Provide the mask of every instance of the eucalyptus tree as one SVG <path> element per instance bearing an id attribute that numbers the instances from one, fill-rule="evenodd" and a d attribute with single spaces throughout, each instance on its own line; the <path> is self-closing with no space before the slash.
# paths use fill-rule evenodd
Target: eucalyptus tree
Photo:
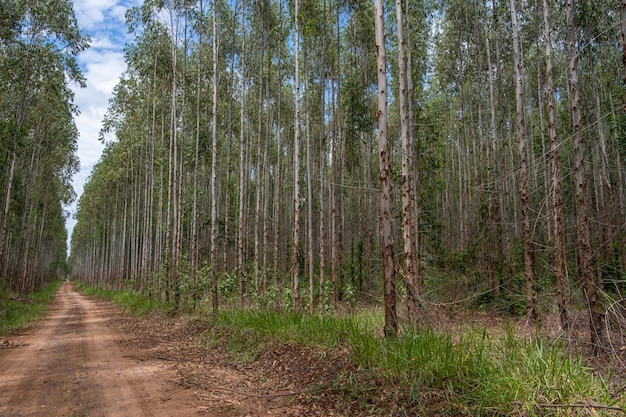
<path id="1" fill-rule="evenodd" d="M 550 164 L 551 174 L 552 222 L 554 242 L 554 259 L 560 326 L 564 331 L 568 331 L 570 326 L 567 308 L 567 299 L 566 290 L 568 282 L 567 277 L 565 243 L 565 223 L 561 182 L 562 180 L 560 171 L 558 133 L 556 124 L 557 120 L 553 74 L 552 51 L 552 32 L 550 20 L 550 8 L 548 0 L 543 0 L 544 12 L 544 26 L 546 73 L 546 90 L 548 121 L 548 132 L 550 139 Z"/>
<path id="2" fill-rule="evenodd" d="M 0 35 L 0 86 L 5 94 L 0 100 L 0 147 L 3 163 L 0 169 L 0 183 L 3 187 L 0 214 L 0 285 L 8 285 L 22 292 L 32 290 L 35 286 L 32 282 L 24 283 L 24 279 L 28 279 L 30 268 L 18 254 L 25 248 L 31 253 L 40 247 L 44 228 L 49 227 L 59 233 L 58 223 L 63 221 L 61 203 L 71 199 L 68 175 L 64 171 L 71 173 L 76 170 L 77 164 L 74 154 L 77 135 L 72 118 L 78 110 L 72 105 L 73 95 L 69 89 L 69 82 L 84 86 L 84 80 L 76 62 L 76 56 L 88 47 L 88 39 L 78 28 L 71 1 L 57 0 L 48 2 L 13 0 L 2 4 L 2 27 Z M 59 193 L 57 197 L 47 201 L 48 196 L 41 178 L 53 178 L 48 191 Z M 63 158 L 47 162 L 43 149 L 48 149 L 52 155 L 60 151 Z M 30 264 L 49 268 L 44 259 L 40 259 L 41 253 L 32 254 L 38 258 Z M 57 255 L 46 254 L 50 262 L 61 262 Z M 38 235 L 31 227 L 35 224 L 41 221 Z M 34 170 L 29 169 L 42 162 L 47 166 Z M 35 214 L 39 207 L 44 207 L 44 213 Z M 55 251 L 57 239 L 51 237 Z M 9 274 L 13 277 L 10 282 L 5 281 Z M 47 116 L 57 114 L 58 120 Z"/>
<path id="3" fill-rule="evenodd" d="M 405 49 L 407 45 L 404 35 L 404 14 L 401 0 L 396 0 L 396 26 L 398 61 L 398 99 L 399 103 L 402 149 L 402 165 L 401 169 L 402 181 L 402 209 L 404 264 L 404 277 L 407 290 L 407 302 L 410 320 L 416 325 L 421 308 L 419 297 L 421 296 L 421 281 L 418 276 L 418 263 L 416 250 L 417 230 L 415 225 L 416 217 L 416 205 L 413 181 L 414 161 L 411 147 L 407 84 L 408 84 L 407 64 L 405 56 Z"/>
<path id="4" fill-rule="evenodd" d="M 294 163 L 293 172 L 294 181 L 293 202 L 293 228 L 292 251 L 291 269 L 294 301 L 294 307 L 295 311 L 299 311 L 301 307 L 300 294 L 299 258 L 300 246 L 300 206 L 301 202 L 300 187 L 300 86 L 300 68 L 299 63 L 300 47 L 299 10 L 299 1 L 295 0 L 294 15 L 294 38 L 295 42 L 294 49 L 295 61 L 294 92 L 294 98 L 295 102 L 294 109 L 294 142 L 293 159 Z"/>
<path id="5" fill-rule="evenodd" d="M 247 38 L 246 31 L 246 1 L 242 0 L 240 13 L 241 27 L 240 76 L 240 94 L 241 98 L 240 107 L 239 165 L 238 210 L 237 252 L 237 273 L 239 285 L 239 297 L 241 306 L 244 306 L 245 286 L 244 268 L 245 258 L 245 229 L 246 191 L 246 135 L 246 108 L 245 104 L 247 97 L 247 76 L 246 55 L 248 52 L 246 48 L 246 42 Z"/>
<path id="6" fill-rule="evenodd" d="M 529 214 L 528 179 L 527 153 L 526 148 L 527 136 L 525 114 L 525 105 L 523 87 L 523 73 L 521 52 L 520 48 L 519 31 L 517 16 L 517 8 L 515 0 L 510 0 L 512 26 L 513 46 L 513 53 L 516 82 L 516 107 L 517 121 L 518 153 L 520 168 L 519 183 L 520 203 L 522 219 L 523 250 L 524 256 L 524 268 L 526 283 L 526 295 L 527 299 L 526 304 L 527 313 L 530 319 L 536 320 L 537 316 L 536 307 L 535 278 L 531 231 Z"/>
<path id="7" fill-rule="evenodd" d="M 619 8 L 620 24 L 620 38 L 622 46 L 622 55 L 623 75 L 624 79 L 623 83 L 626 84 L 626 0 L 621 0 Z M 626 95 L 623 99 L 623 108 L 626 109 Z"/>
<path id="8" fill-rule="evenodd" d="M 217 174 L 216 168 L 217 160 L 217 139 L 218 134 L 217 117 L 217 105 L 218 73 L 218 43 L 217 20 L 217 1 L 213 0 L 212 7 L 212 59 L 213 63 L 212 86 L 212 139 L 211 162 L 211 211 L 210 220 L 211 224 L 210 241 L 210 256 L 209 261 L 211 268 L 211 281 L 212 309 L 214 315 L 218 313 L 217 268 L 217 194 L 216 190 Z M 200 3 L 200 12 L 202 16 L 202 0 Z"/>
<path id="9" fill-rule="evenodd" d="M 597 291 L 596 277 L 593 266 L 593 252 L 591 248 L 588 209 L 585 166 L 585 149 L 583 138 L 582 114 L 578 70 L 578 43 L 576 23 L 576 0 L 567 0 L 566 5 L 567 45 L 568 73 L 569 77 L 569 95 L 571 116 L 574 157 L 574 166 L 576 221 L 576 243 L 579 271 L 583 284 L 584 295 L 588 305 L 591 342 L 594 352 L 598 353 L 603 345 L 603 324 L 601 306 Z"/>
<path id="10" fill-rule="evenodd" d="M 390 148 L 388 140 L 387 121 L 387 79 L 384 25 L 384 10 L 382 0 L 375 0 L 375 18 L 378 78 L 378 108 L 377 113 L 379 137 L 380 200 L 380 229 L 384 290 L 384 300 L 385 316 L 384 333 L 386 337 L 397 337 L 396 297 L 395 290 L 395 271 L 393 247 L 391 201 L 390 154 Z"/>

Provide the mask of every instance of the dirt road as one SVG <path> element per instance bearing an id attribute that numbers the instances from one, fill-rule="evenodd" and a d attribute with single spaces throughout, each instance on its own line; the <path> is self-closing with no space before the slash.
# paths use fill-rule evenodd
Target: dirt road
<path id="1" fill-rule="evenodd" d="M 111 303 L 82 295 L 69 283 L 63 283 L 49 312 L 45 318 L 24 333 L 13 336 L 0 347 L 0 417 L 19 416 L 182 416 L 197 415 L 199 411 L 194 392 L 181 386 L 176 370 L 169 363 L 142 358 L 132 347 L 124 343 L 118 327 L 111 323 L 119 313 Z"/>

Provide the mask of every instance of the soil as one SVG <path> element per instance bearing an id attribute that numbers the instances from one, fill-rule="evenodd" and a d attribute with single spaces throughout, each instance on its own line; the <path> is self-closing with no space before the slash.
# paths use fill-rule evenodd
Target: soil
<path id="1" fill-rule="evenodd" d="M 205 326 L 200 320 L 185 317 L 174 319 L 157 312 L 140 319 L 122 312 L 111 303 L 79 293 L 74 284 L 67 282 L 62 284 L 46 317 L 33 326 L 0 342 L 0 417 L 25 416 L 166 416 L 170 417 L 204 415 L 219 417 L 238 416 L 331 416 L 336 414 L 312 402 L 302 401 L 302 385 L 312 383 L 334 369 L 330 366 L 321 368 L 313 374 L 294 372 L 285 365 L 285 358 L 300 357 L 298 366 L 314 361 L 319 353 L 283 345 L 265 351 L 253 367 L 235 364 L 225 358 L 218 349 L 209 350 L 200 342 Z"/>

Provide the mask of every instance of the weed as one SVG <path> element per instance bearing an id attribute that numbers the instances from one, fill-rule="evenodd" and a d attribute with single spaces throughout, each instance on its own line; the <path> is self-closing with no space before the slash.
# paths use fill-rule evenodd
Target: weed
<path id="1" fill-rule="evenodd" d="M 580 358 L 569 354 L 564 346 L 535 340 L 518 340 L 510 329 L 502 337 L 491 337 L 485 329 L 470 328 L 457 335 L 430 329 L 405 333 L 402 338 L 388 340 L 379 336 L 381 324 L 380 315 L 368 310 L 356 311 L 353 315 L 341 317 L 321 314 L 306 315 L 274 310 L 229 310 L 219 314 L 208 338 L 236 354 L 239 360 L 254 360 L 267 342 L 276 340 L 303 346 L 346 352 L 352 365 L 341 378 L 329 382 L 328 388 L 338 396 L 337 406 L 343 408 L 349 405 L 367 413 L 378 412 L 387 402 L 410 413 L 435 407 L 453 415 L 508 415 L 512 416 L 567 415 L 588 415 L 590 408 L 566 406 L 570 404 L 602 404 L 610 408 L 597 407 L 594 415 L 616 415 L 615 406 L 626 407 L 622 396 L 615 397 L 607 383 L 583 364 Z"/>
<path id="2" fill-rule="evenodd" d="M 4 336 L 24 326 L 33 320 L 42 317 L 47 310 L 47 306 L 53 301 L 57 290 L 61 281 L 57 281 L 44 286 L 39 290 L 33 293 L 26 300 L 17 300 L 13 294 L 5 293 L 0 294 L 0 301 L 2 302 L 0 308 L 0 336 Z"/>
<path id="3" fill-rule="evenodd" d="M 79 290 L 88 295 L 93 295 L 97 297 L 112 301 L 122 308 L 138 316 L 144 315 L 154 310 L 160 310 L 167 311 L 168 309 L 167 305 L 163 302 L 140 294 L 134 291 L 128 290 L 112 290 L 87 287 L 81 283 L 77 283 Z"/>

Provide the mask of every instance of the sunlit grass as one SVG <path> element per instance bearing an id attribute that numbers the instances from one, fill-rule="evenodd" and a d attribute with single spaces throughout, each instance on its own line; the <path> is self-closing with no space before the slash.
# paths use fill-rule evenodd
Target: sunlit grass
<path id="1" fill-rule="evenodd" d="M 380 336 L 381 319 L 365 310 L 341 317 L 329 315 L 305 315 L 282 311 L 229 310 L 221 312 L 206 339 L 214 344 L 219 343 L 231 351 L 236 360 L 253 360 L 266 343 L 278 341 L 331 350 L 340 348 L 349 355 L 349 359 L 358 373 L 350 373 L 334 384 L 348 402 L 361 401 L 365 404 L 372 404 L 364 396 L 380 396 L 381 384 L 385 385 L 388 393 L 405 392 L 398 397 L 408 398 L 406 408 L 427 410 L 426 393 L 434 393 L 446 405 L 445 413 L 452 415 L 562 416 L 593 415 L 622 415 L 626 408 L 624 397 L 613 392 L 605 380 L 583 364 L 580 358 L 572 355 L 561 345 L 547 343 L 541 340 L 517 340 L 511 330 L 493 336 L 481 328 L 465 328 L 460 335 L 429 329 L 413 333 L 408 332 L 398 339 L 385 339 Z M 612 407 L 622 407 L 621 412 Z"/>
<path id="2" fill-rule="evenodd" d="M 30 322 L 43 316 L 47 310 L 48 305 L 53 301 L 57 290 L 60 284 L 59 280 L 43 287 L 24 300 L 18 300 L 12 293 L 0 293 L 0 336 L 5 336 L 10 333 L 21 328 Z"/>
<path id="3" fill-rule="evenodd" d="M 141 316 L 149 313 L 154 310 L 161 310 L 165 311 L 169 309 L 164 302 L 145 296 L 130 290 L 113 290 L 88 287 L 81 283 L 77 283 L 79 290 L 85 294 L 91 295 L 111 301 L 112 301 L 124 310 L 128 311 L 137 316 Z"/>

